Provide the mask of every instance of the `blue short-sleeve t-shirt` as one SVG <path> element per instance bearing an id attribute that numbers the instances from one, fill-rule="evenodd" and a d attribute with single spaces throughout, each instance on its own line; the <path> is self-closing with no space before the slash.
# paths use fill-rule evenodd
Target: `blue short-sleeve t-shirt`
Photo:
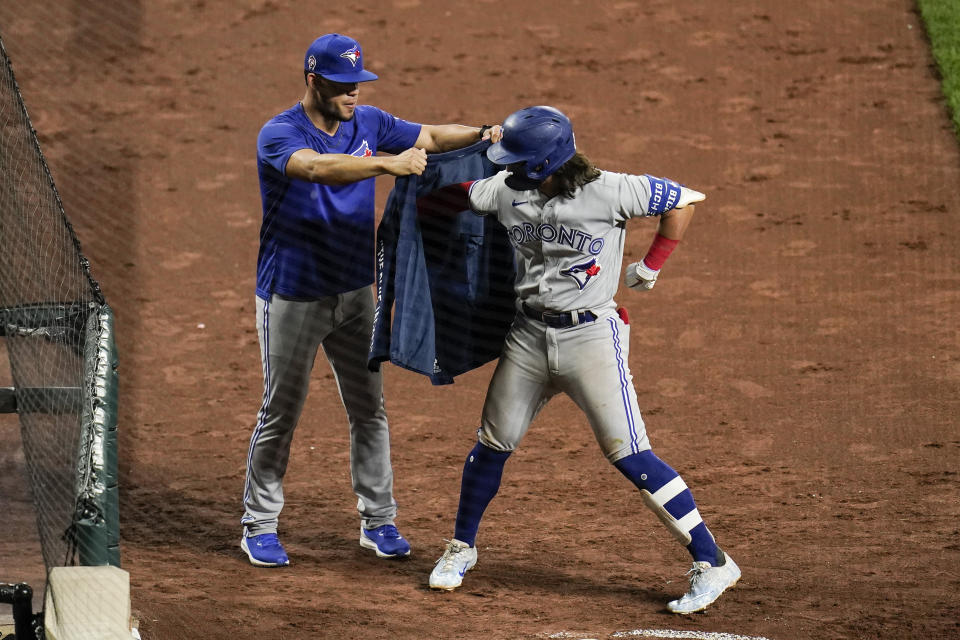
<path id="1" fill-rule="evenodd" d="M 291 155 L 301 149 L 312 149 L 318 152 L 370 156 L 382 151 L 397 153 L 414 146 L 422 125 L 405 121 L 371 105 L 358 105 L 352 119 L 341 123 L 335 135 L 331 136 L 315 127 L 299 103 L 266 122 L 258 135 L 257 156 L 263 213 L 257 271 L 257 296 L 268 300 L 272 294 L 298 299 L 310 300 L 358 289 L 372 284 L 374 279 L 375 185 L 373 178 L 341 186 L 324 185 L 286 177 L 285 168 Z"/>

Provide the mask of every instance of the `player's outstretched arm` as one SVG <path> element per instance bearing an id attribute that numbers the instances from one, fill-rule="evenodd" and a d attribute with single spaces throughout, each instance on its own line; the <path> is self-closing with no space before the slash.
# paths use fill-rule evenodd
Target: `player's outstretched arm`
<path id="1" fill-rule="evenodd" d="M 348 184 L 380 175 L 388 174 L 398 176 L 422 173 L 426 165 L 426 153 L 421 149 L 411 148 L 395 156 L 376 156 L 358 157 L 345 154 L 321 154 L 309 149 L 301 149 L 292 154 L 286 165 L 286 175 L 291 178 L 331 185 L 339 185 Z"/>
<path id="2" fill-rule="evenodd" d="M 465 147 L 484 139 L 489 139 L 494 143 L 499 141 L 502 136 L 501 125 L 474 127 L 456 124 L 447 124 L 443 125 L 423 125 L 415 146 L 423 149 L 429 153 L 436 153 L 454 150 Z"/>
<path id="3" fill-rule="evenodd" d="M 426 167 L 426 151 L 421 148 L 414 147 L 394 156 L 383 156 L 385 173 L 395 176 L 402 176 L 414 174 L 421 175 Z"/>

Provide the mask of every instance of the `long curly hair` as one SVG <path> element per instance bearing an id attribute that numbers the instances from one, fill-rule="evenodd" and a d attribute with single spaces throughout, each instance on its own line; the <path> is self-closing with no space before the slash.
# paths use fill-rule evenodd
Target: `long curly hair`
<path id="1" fill-rule="evenodd" d="M 597 179 L 600 175 L 600 170 L 596 168 L 587 156 L 578 151 L 551 176 L 559 189 L 559 195 L 565 198 L 572 198 L 577 189 Z"/>

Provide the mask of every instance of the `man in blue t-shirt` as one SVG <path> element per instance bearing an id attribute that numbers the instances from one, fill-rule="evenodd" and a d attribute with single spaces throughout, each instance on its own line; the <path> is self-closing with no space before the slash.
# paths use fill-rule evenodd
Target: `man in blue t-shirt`
<path id="1" fill-rule="evenodd" d="M 359 83 L 378 79 L 364 68 L 362 51 L 356 40 L 340 34 L 327 34 L 314 41 L 305 53 L 305 94 L 297 104 L 269 120 L 259 132 L 257 159 L 263 212 L 257 270 L 256 315 L 264 376 L 263 400 L 249 447 L 244 495 L 242 548 L 255 566 L 284 566 L 290 562 L 277 536 L 278 517 L 283 505 L 283 483 L 293 434 L 306 398 L 315 357 L 321 346 L 333 371 L 349 422 L 351 476 L 361 518 L 360 545 L 383 557 L 409 556 L 411 546 L 396 530 L 388 425 L 383 403 L 381 373 L 368 370 L 368 353 L 372 334 L 375 221 L 375 176 L 422 174 L 428 154 L 462 148 L 483 139 L 500 140 L 500 126 L 423 125 L 405 121 L 375 107 L 359 104 Z"/>

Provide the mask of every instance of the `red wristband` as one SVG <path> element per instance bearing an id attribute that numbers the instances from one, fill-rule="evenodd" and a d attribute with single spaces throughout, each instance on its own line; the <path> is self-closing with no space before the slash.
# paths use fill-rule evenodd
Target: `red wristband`
<path id="1" fill-rule="evenodd" d="M 658 271 L 662 268 L 663 264 L 679 243 L 679 240 L 670 239 L 658 233 L 655 237 L 643 261 L 646 266 L 652 270 Z"/>

